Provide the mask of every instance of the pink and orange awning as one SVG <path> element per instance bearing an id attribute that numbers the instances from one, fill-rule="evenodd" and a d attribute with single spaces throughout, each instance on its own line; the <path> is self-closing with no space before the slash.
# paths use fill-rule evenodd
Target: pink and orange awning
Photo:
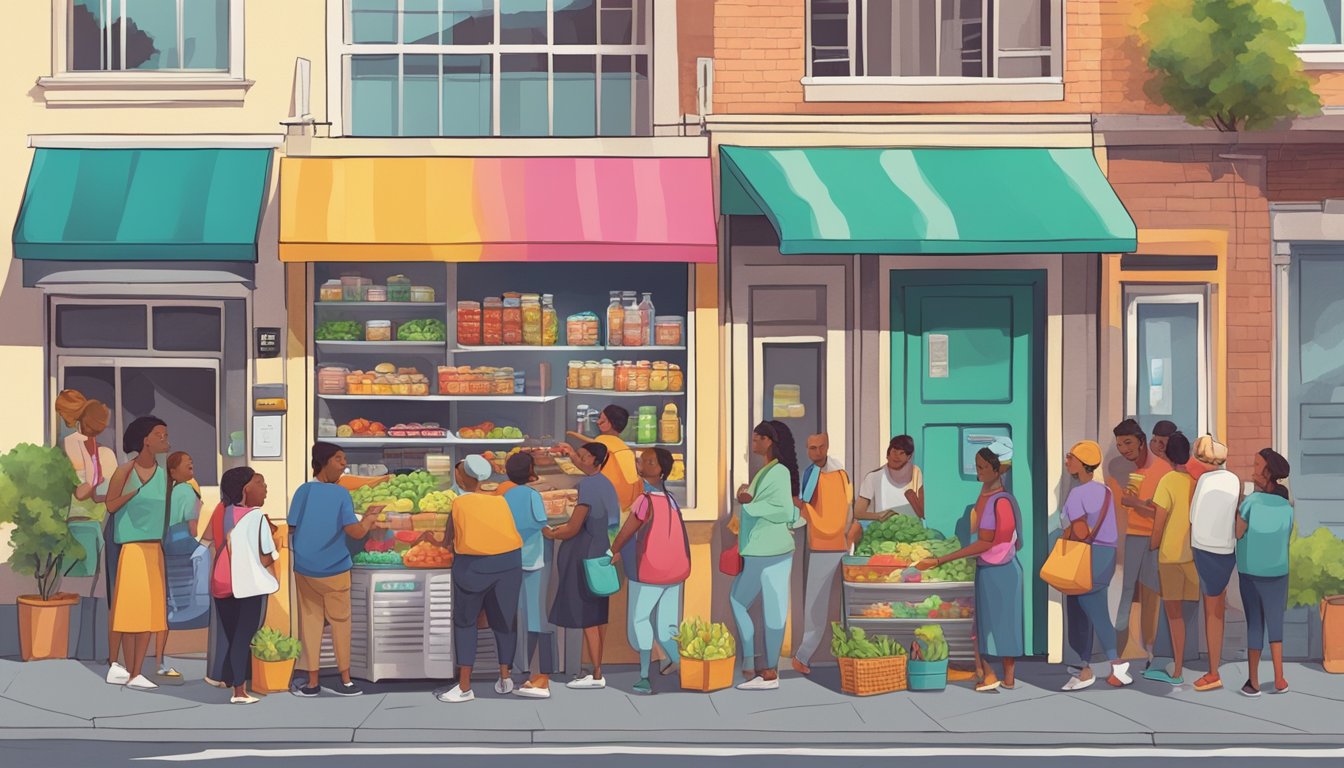
<path id="1" fill-rule="evenodd" d="M 288 262 L 357 261 L 614 261 L 715 262 L 718 253 L 709 158 L 520 157 L 514 158 L 397 157 L 305 157 L 280 160 L 280 258 Z"/>

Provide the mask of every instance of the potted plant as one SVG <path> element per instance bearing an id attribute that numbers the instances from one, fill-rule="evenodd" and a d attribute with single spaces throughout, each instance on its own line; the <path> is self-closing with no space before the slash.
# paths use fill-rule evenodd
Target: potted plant
<path id="1" fill-rule="evenodd" d="M 707 692 L 728 688 L 733 684 L 734 662 L 736 652 L 735 639 L 723 623 L 708 624 L 697 617 L 681 624 L 679 629 L 678 646 L 681 658 L 680 671 L 681 687 L 686 690 Z"/>
<path id="2" fill-rule="evenodd" d="M 874 695 L 907 689 L 907 658 L 905 649 L 898 643 L 885 636 L 870 638 L 863 628 L 851 628 L 848 632 L 837 622 L 832 622 L 831 650 L 839 664 L 842 692 L 860 696 Z"/>
<path id="3" fill-rule="evenodd" d="M 1321 527 L 1308 536 L 1294 538 L 1290 544 L 1289 609 L 1285 624 L 1284 653 L 1286 658 L 1297 659 L 1322 660 L 1324 656 L 1322 618 L 1328 607 L 1332 612 L 1340 609 L 1333 607 L 1333 601 L 1344 592 L 1344 543 L 1327 528 Z"/>
<path id="4" fill-rule="evenodd" d="M 918 627 L 914 633 L 915 638 L 910 647 L 910 659 L 908 663 L 909 689 L 913 691 L 922 691 L 945 690 L 947 682 L 949 649 L 940 624 L 931 624 Z"/>
<path id="5" fill-rule="evenodd" d="M 15 527 L 11 537 L 12 550 L 8 562 L 15 573 L 33 577 L 37 584 L 37 594 L 20 595 L 17 600 L 21 655 L 24 660 L 68 658 L 71 608 L 80 601 L 77 595 L 58 591 L 63 577 L 85 557 L 85 551 L 72 534 L 67 519 L 70 502 L 78 481 L 70 461 L 62 449 L 21 443 L 0 458 L 0 523 L 12 523 Z"/>
<path id="6" fill-rule="evenodd" d="M 254 634 L 250 645 L 252 656 L 252 682 L 253 690 L 264 693 L 280 692 L 288 689 L 293 678 L 294 667 L 301 650 L 301 644 L 297 639 L 269 627 L 264 626 Z"/>

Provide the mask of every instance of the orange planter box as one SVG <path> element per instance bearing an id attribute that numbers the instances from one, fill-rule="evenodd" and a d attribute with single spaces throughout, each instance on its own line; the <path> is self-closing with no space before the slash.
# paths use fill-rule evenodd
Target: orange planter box
<path id="1" fill-rule="evenodd" d="M 293 676 L 296 660 L 292 659 L 283 661 L 270 662 L 259 660 L 254 655 L 251 659 L 252 671 L 251 684 L 254 691 L 265 693 L 277 693 L 289 690 Z"/>
<path id="2" fill-rule="evenodd" d="M 733 686 L 735 657 L 705 661 L 681 656 L 680 679 L 682 689 L 704 692 L 709 692 L 724 689 Z"/>

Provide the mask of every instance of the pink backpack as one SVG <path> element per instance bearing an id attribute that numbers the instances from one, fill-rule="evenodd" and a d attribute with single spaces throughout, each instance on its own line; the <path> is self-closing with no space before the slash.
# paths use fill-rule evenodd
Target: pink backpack
<path id="1" fill-rule="evenodd" d="M 640 500 L 647 505 L 648 519 L 637 534 L 638 574 L 637 580 L 641 583 L 655 585 L 671 585 L 683 583 L 690 574 L 691 568 L 689 543 L 681 513 L 675 502 L 670 496 L 645 493 Z"/>

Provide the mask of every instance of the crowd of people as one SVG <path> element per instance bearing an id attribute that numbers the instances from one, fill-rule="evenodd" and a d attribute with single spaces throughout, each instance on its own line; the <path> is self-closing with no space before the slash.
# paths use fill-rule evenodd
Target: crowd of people
<path id="1" fill-rule="evenodd" d="M 531 453 L 512 454 L 505 465 L 508 481 L 486 491 L 494 466 L 482 456 L 468 455 L 454 466 L 456 497 L 446 530 L 423 535 L 453 549 L 453 635 L 459 672 L 455 685 L 434 695 L 447 704 L 473 701 L 478 619 L 483 615 L 494 635 L 500 666 L 496 694 L 548 699 L 557 664 L 556 628 L 580 630 L 590 666 L 565 684 L 570 690 L 601 689 L 610 597 L 620 588 L 615 568 L 625 575 L 629 642 L 640 655 L 635 693 L 652 694 L 654 649 L 662 649 L 661 677 L 677 671 L 683 584 L 691 572 L 689 540 L 679 503 L 667 487 L 674 457 L 660 446 L 636 452 L 619 437 L 630 415 L 617 405 L 602 411 L 599 436 L 569 450 L 583 474 L 572 515 L 561 525 L 548 524 Z M 1074 656 L 1063 691 L 1085 690 L 1099 679 L 1090 663 L 1097 646 L 1109 664 L 1105 681 L 1120 688 L 1134 681 L 1122 653 L 1129 641 L 1139 644 L 1150 658 L 1143 677 L 1177 686 L 1184 682 L 1189 607 L 1202 600 L 1210 667 L 1193 685 L 1198 692 L 1219 689 L 1228 586 L 1236 572 L 1248 625 L 1249 678 L 1239 690 L 1248 697 L 1260 695 L 1259 664 L 1267 636 L 1274 669 L 1273 693 L 1286 692 L 1282 644 L 1293 511 L 1287 490 L 1288 461 L 1267 447 L 1254 458 L 1253 492 L 1243 498 L 1241 480 L 1226 468 L 1228 448 L 1207 434 L 1193 443 L 1169 422 L 1158 422 L 1150 438 L 1134 419 L 1114 428 L 1115 447 L 1124 464 L 1102 474 L 1103 448 L 1092 440 L 1079 441 L 1064 456 L 1073 483 L 1062 509 L 1059 537 L 1091 545 L 1090 590 L 1065 596 L 1068 645 Z M 267 499 L 266 479 L 249 467 L 230 468 L 220 479 L 221 500 L 205 531 L 197 531 L 201 502 L 190 455 L 170 452 L 168 425 L 151 415 L 133 420 L 124 431 L 121 448 L 131 459 L 107 474 L 115 459 L 96 442 L 111 416 L 106 406 L 67 390 L 56 408 L 73 432 L 64 443 L 79 478 L 74 504 L 105 508 L 105 556 L 110 618 L 108 683 L 144 690 L 157 687 L 144 668 L 154 650 L 160 680 L 181 676 L 163 660 L 168 634 L 165 557 L 210 546 L 209 592 L 219 621 L 208 683 L 232 690 L 232 703 L 256 702 L 248 690 L 250 638 L 263 625 L 266 597 L 280 588 L 273 570 L 275 528 L 261 510 Z M 780 421 L 763 421 L 752 430 L 751 449 L 763 466 L 737 490 L 720 569 L 734 577 L 729 598 L 738 638 L 743 690 L 777 690 L 796 548 L 806 548 L 801 639 L 791 665 L 804 676 L 828 631 L 831 596 L 843 562 L 869 524 L 901 513 L 924 518 L 925 489 L 910 435 L 892 438 L 883 465 L 863 477 L 857 492 L 823 434 L 809 436 L 802 468 L 791 430 Z M 340 483 L 347 461 L 340 447 L 318 441 L 311 450 L 312 480 L 297 488 L 288 509 L 301 654 L 291 692 L 302 697 L 361 694 L 351 675 L 351 541 L 366 538 L 376 526 L 376 512 L 357 517 L 351 493 Z M 1027 578 L 1018 555 L 1028 531 L 1009 483 L 1014 445 L 1004 436 L 976 452 L 975 471 L 981 490 L 971 505 L 965 547 L 913 565 L 923 571 L 965 558 L 975 559 L 975 690 L 1014 689 L 1016 660 L 1025 655 L 1024 585 Z M 329 625 L 341 683 L 322 688 L 318 648 Z M 531 674 L 517 687 L 511 675 L 521 639 Z M 1161 602 L 1161 621 L 1151 621 L 1138 606 L 1146 595 Z M 1109 610 L 1109 592 L 1119 572 L 1119 613 Z M 1162 641 L 1171 649 L 1171 664 L 1154 665 Z M 763 623 L 758 629 L 752 610 L 759 601 Z"/>

